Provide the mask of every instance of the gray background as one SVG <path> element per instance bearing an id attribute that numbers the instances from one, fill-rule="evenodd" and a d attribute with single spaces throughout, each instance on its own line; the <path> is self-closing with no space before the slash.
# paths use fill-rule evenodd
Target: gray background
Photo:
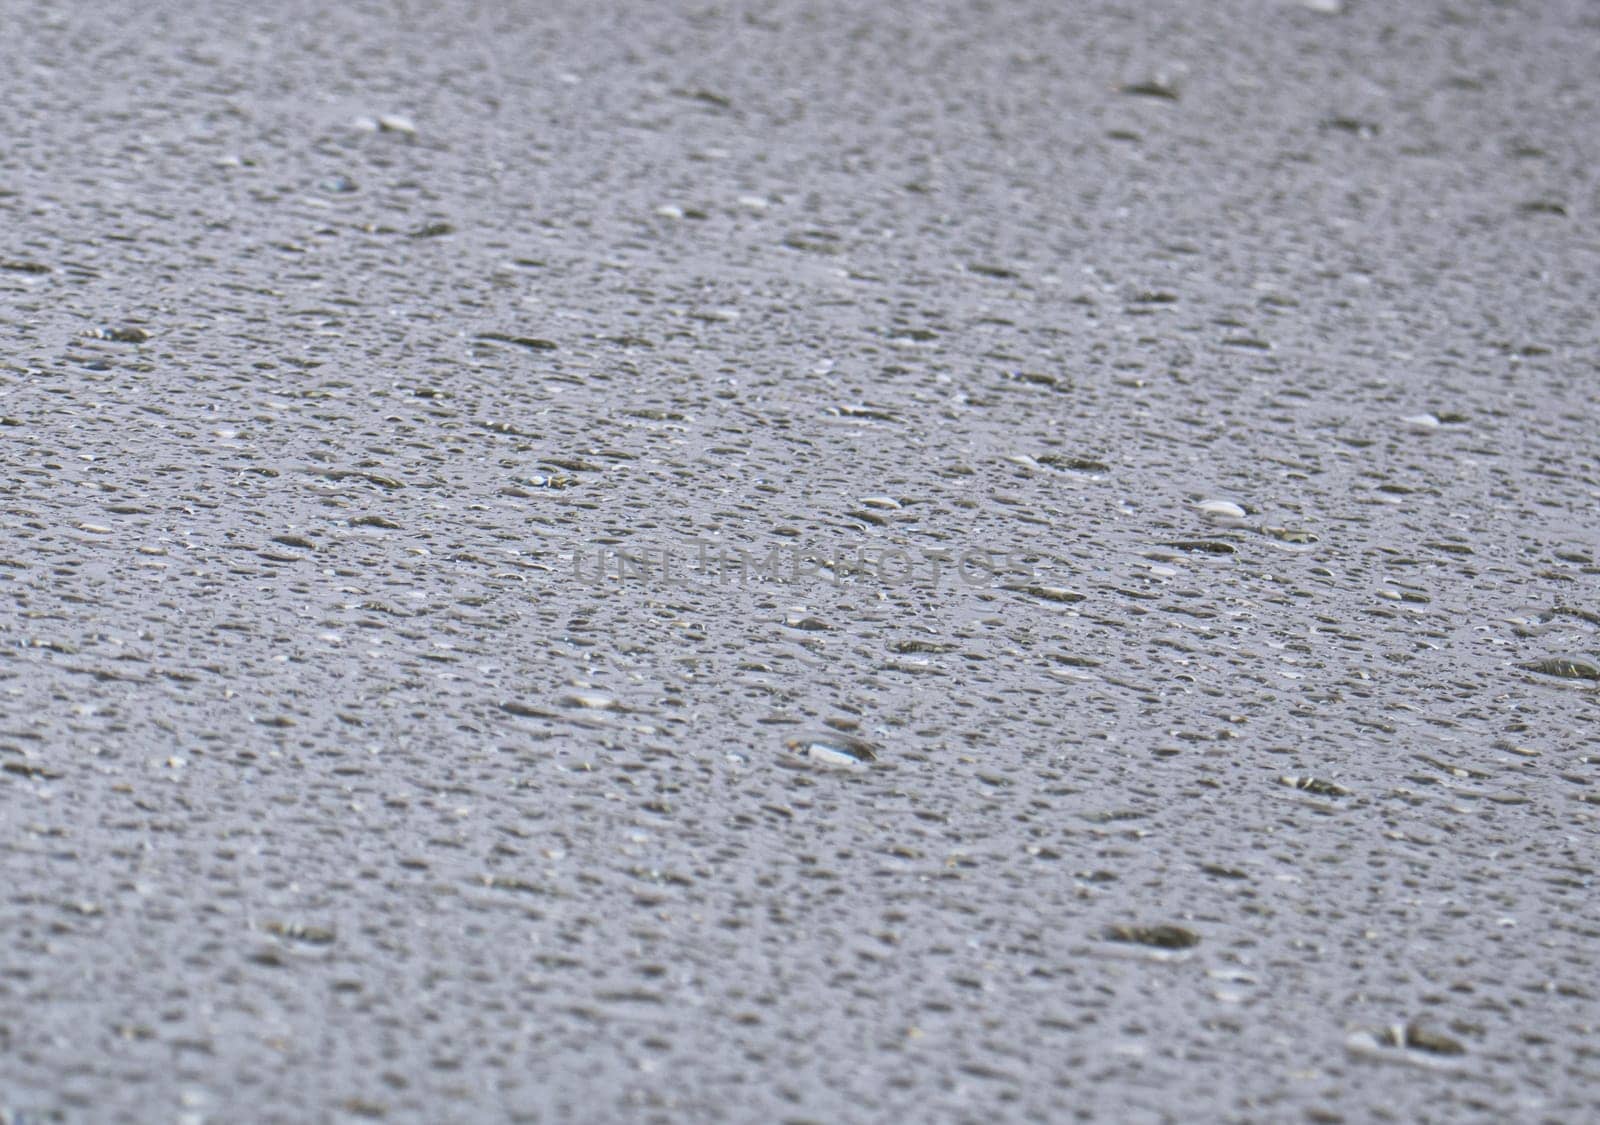
<path id="1" fill-rule="evenodd" d="M 1597 624 L 1596 182 L 1600 13 L 1582 1 L 1407 3 L 916 3 L 30 3 L 0 0 L 0 1083 L 0 1121 L 932 1120 L 1579 1121 L 1600 1114 L 1595 961 Z M 620 582 L 573 566 L 610 550 L 695 553 L 697 542 L 809 560 L 868 550 L 1004 553 L 1003 573 L 630 573 Z M 1110 939 L 1164 924 L 1200 939 L 1183 950 Z M 1385 1045 L 1386 1029 L 1411 1022 L 1420 1046 Z M 1208 517 L 1204 500 L 1242 505 L 1242 520 Z"/>

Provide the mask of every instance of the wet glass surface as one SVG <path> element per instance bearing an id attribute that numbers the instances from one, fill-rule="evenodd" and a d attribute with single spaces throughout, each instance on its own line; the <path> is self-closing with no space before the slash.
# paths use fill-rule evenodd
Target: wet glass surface
<path id="1" fill-rule="evenodd" d="M 0 1120 L 1422 1120 L 1585 1120 L 1596 1105 L 1596 819 L 1600 812 L 1600 479 L 1594 330 L 1600 17 L 1587 3 L 1137 3 L 359 4 L 0 4 L 0 935 Z"/>

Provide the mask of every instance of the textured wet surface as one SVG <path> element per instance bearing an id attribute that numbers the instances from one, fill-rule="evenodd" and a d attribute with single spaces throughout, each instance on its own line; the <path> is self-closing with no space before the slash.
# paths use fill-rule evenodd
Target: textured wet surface
<path id="1" fill-rule="evenodd" d="M 354 5 L 2 3 L 0 145 L 0 1121 L 969 1120 L 1581 1120 L 1600 1112 L 1595 824 L 1600 814 L 1600 477 L 1594 332 L 1600 19 L 1587 3 L 1114 4 Z"/>

